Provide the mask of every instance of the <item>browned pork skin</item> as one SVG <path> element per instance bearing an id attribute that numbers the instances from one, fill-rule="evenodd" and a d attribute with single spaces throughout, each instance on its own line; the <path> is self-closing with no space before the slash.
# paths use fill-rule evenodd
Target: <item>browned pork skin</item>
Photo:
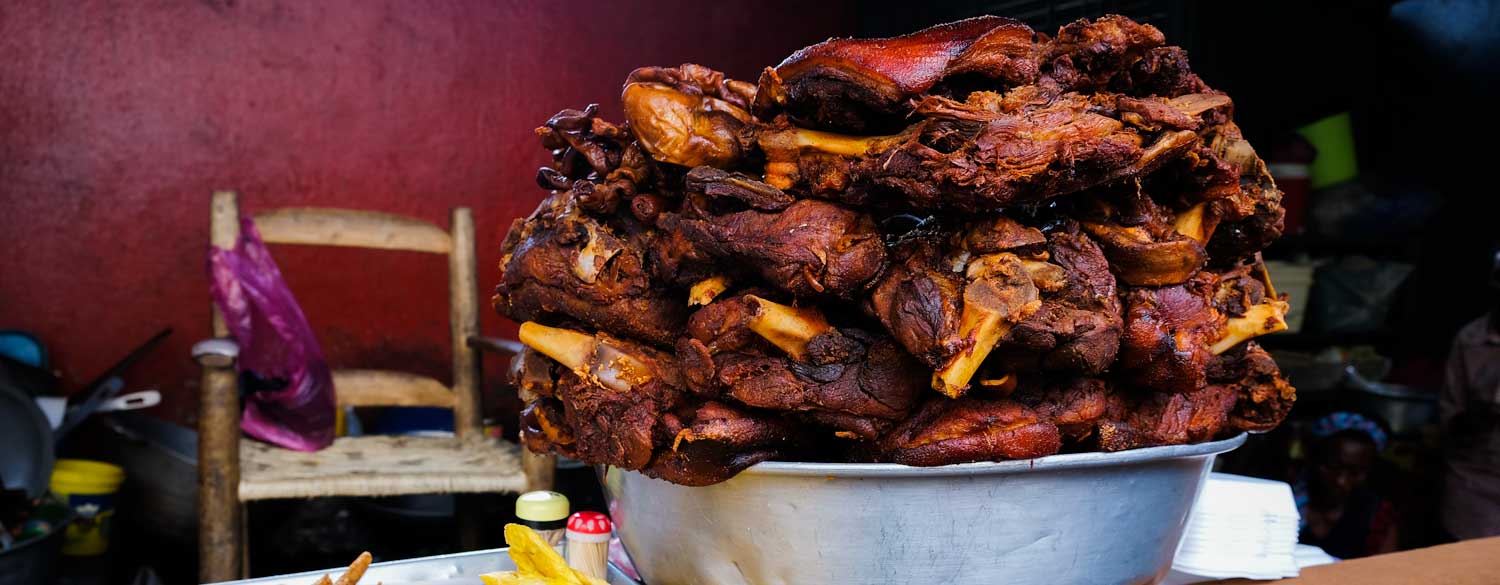
<path id="1" fill-rule="evenodd" d="M 1233 388 L 1217 384 L 1209 384 L 1184 393 L 1163 392 L 1117 388 L 1110 395 L 1106 412 L 1096 431 L 1099 448 L 1106 451 L 1116 451 L 1153 446 L 1183 444 L 1214 439 L 1229 429 L 1229 417 L 1239 398 Z"/>
<path id="2" fill-rule="evenodd" d="M 554 394 L 563 407 L 564 419 L 574 439 L 570 450 L 589 461 L 630 469 L 641 469 L 651 462 L 662 415 L 680 406 L 684 398 L 678 364 L 672 356 L 635 343 L 601 334 L 594 335 L 527 322 L 520 327 L 520 340 L 527 346 L 553 359 L 568 370 L 558 377 Z M 544 424 L 562 425 L 550 416 L 543 416 Z"/>
<path id="3" fill-rule="evenodd" d="M 836 204 L 815 200 L 797 200 L 784 205 L 787 200 L 772 196 L 781 192 L 773 187 L 741 176 L 696 170 L 699 175 L 697 183 L 690 179 L 689 186 L 703 189 L 704 194 L 718 193 L 721 198 L 738 199 L 752 208 L 722 213 L 705 210 L 691 214 L 663 214 L 657 222 L 662 229 L 676 233 L 710 256 L 746 262 L 771 284 L 800 297 L 823 296 L 850 298 L 865 288 L 885 265 L 885 250 L 873 220 L 869 215 Z M 753 190 L 735 184 L 755 184 Z"/>
<path id="4" fill-rule="evenodd" d="M 1213 356 L 1210 346 L 1224 335 L 1224 318 L 1212 303 L 1217 284 L 1215 274 L 1200 272 L 1182 284 L 1153 288 L 1129 288 L 1124 294 L 1124 327 L 1117 366 L 1123 381 L 1140 388 L 1157 392 L 1186 393 L 1203 387 L 1207 383 L 1204 372 Z"/>
<path id="5" fill-rule="evenodd" d="M 1252 341 L 1216 357 L 1209 369 L 1208 376 L 1213 383 L 1225 385 L 1236 393 L 1238 400 L 1230 414 L 1229 423 L 1235 430 L 1261 432 L 1273 429 L 1283 421 L 1296 402 L 1296 390 L 1285 378 L 1270 355 L 1256 343 Z"/>
<path id="6" fill-rule="evenodd" d="M 752 412 L 721 403 L 710 401 L 678 415 L 667 415 L 665 424 L 671 437 L 671 444 L 660 452 L 642 472 L 648 476 L 687 486 L 705 486 L 725 481 L 754 464 L 794 453 L 798 445 L 807 441 L 806 434 L 800 431 L 793 422 L 782 417 Z"/>
<path id="7" fill-rule="evenodd" d="M 955 83 L 995 91 L 1031 84 L 1045 85 L 1052 94 L 1068 91 L 1101 91 L 1115 84 L 1137 96 L 1157 95 L 1150 88 L 1167 85 L 1175 89 L 1184 86 L 1185 57 L 1178 52 L 1156 52 L 1166 40 L 1158 29 L 1115 14 L 1092 20 L 1082 19 L 1059 29 L 1055 43 L 1016 20 L 988 15 L 941 25 L 899 37 L 880 39 L 834 39 L 802 49 L 760 76 L 755 112 L 767 119 L 784 110 L 805 126 L 862 134 L 893 130 L 910 111 L 908 103 L 953 78 L 979 79 L 978 83 Z M 1126 74 L 1140 61 L 1147 61 L 1134 76 Z M 1168 97 L 1191 93 L 1179 90 Z"/>
<path id="8" fill-rule="evenodd" d="M 1081 226 L 1101 245 L 1110 261 L 1110 267 L 1125 283 L 1136 286 L 1161 286 L 1182 283 L 1198 271 L 1207 262 L 1207 255 L 1198 241 L 1176 232 L 1168 233 L 1164 239 L 1158 240 L 1153 237 L 1150 230 L 1143 226 L 1122 226 L 1110 223 L 1084 221 Z"/>
<path id="9" fill-rule="evenodd" d="M 866 310 L 875 315 L 907 350 L 935 369 L 932 381 L 933 388 L 950 397 L 960 396 L 968 390 L 969 381 L 997 343 L 1016 324 L 1026 319 L 1041 306 L 1031 269 L 1015 253 L 1005 252 L 968 257 L 946 257 L 935 242 L 919 241 L 902 246 L 902 257 L 877 284 L 866 304 Z"/>
<path id="10" fill-rule="evenodd" d="M 1065 442 L 1076 445 L 1092 436 L 1097 425 L 1106 414 L 1110 391 L 1108 383 L 1100 379 L 1084 377 L 1052 377 L 1031 375 L 1018 383 L 1016 391 L 1008 397 L 1032 409 L 1043 419 L 1056 425 Z"/>
<path id="11" fill-rule="evenodd" d="M 917 363 L 888 338 L 852 329 L 833 329 L 815 309 L 790 307 L 746 293 L 719 300 L 694 314 L 688 326 L 689 337 L 678 342 L 678 353 L 690 385 L 699 393 L 712 398 L 727 398 L 752 407 L 813 415 L 817 421 L 852 436 L 872 440 L 893 421 L 906 416 L 926 386 L 926 375 Z"/>
<path id="12" fill-rule="evenodd" d="M 613 229 L 582 213 L 569 192 L 554 194 L 529 217 L 515 221 L 502 247 L 501 280 L 492 303 L 498 312 L 517 321 L 555 321 L 564 316 L 609 332 L 670 347 L 686 319 L 687 308 L 681 297 L 652 284 L 642 255 L 646 245 L 617 235 Z"/>
<path id="13" fill-rule="evenodd" d="M 622 101 L 629 126 L 638 139 L 641 146 L 657 160 L 689 167 L 704 165 L 727 167 L 734 165 L 745 153 L 739 139 L 740 130 L 754 118 L 745 109 L 752 91 L 747 84 L 726 79 L 721 73 L 693 64 L 686 64 L 678 68 L 642 67 L 631 74 L 622 92 Z"/>
<path id="14" fill-rule="evenodd" d="M 1075 228 L 1058 227 L 1048 234 L 1046 252 L 1050 258 L 1049 262 L 1063 272 L 1061 289 L 1041 291 L 1041 308 L 1013 328 L 996 349 L 990 362 L 1008 371 L 1041 371 L 1089 376 L 1101 374 L 1114 362 L 1119 347 L 1122 328 L 1121 307 L 1115 281 L 1100 247 Z"/>
<path id="15" fill-rule="evenodd" d="M 783 108 L 811 126 L 861 133 L 898 121 L 907 111 L 907 101 L 931 88 L 948 73 L 955 60 L 959 71 L 1014 76 L 1021 84 L 1036 76 L 1036 63 L 1018 63 L 1032 53 L 1032 31 L 1023 24 L 1007 18 L 984 16 L 936 26 L 903 36 L 884 39 L 834 39 L 802 49 L 762 75 L 756 100 L 756 112 L 765 116 Z M 977 45 L 982 51 L 966 59 L 959 58 L 968 48 Z"/>
<path id="16" fill-rule="evenodd" d="M 918 411 L 890 432 L 881 443 L 884 458 L 892 462 L 916 466 L 935 466 L 969 462 L 1034 458 L 1055 453 L 1061 448 L 1061 438 L 1057 426 L 1045 420 L 1036 412 L 1012 400 L 967 398 L 952 400 L 940 397 L 927 400 Z"/>

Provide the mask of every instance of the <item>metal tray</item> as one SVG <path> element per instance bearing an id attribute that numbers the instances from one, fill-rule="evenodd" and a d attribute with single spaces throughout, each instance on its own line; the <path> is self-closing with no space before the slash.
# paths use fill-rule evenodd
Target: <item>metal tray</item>
<path id="1" fill-rule="evenodd" d="M 363 585 L 401 585 L 406 583 L 453 581 L 452 585 L 460 585 L 468 583 L 479 584 L 479 574 L 516 569 L 506 548 L 502 548 L 411 559 L 373 563 L 359 582 Z M 224 582 L 218 585 L 312 585 L 319 577 L 326 575 L 335 578 L 344 571 L 346 567 L 334 568 L 260 578 Z M 608 581 L 611 585 L 640 585 L 611 565 Z"/>

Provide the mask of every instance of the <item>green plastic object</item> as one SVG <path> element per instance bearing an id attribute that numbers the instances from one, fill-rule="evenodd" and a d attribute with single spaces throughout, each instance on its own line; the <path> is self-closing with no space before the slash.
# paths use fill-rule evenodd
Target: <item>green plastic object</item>
<path id="1" fill-rule="evenodd" d="M 1310 185 L 1312 189 L 1318 189 L 1340 183 L 1354 178 L 1358 173 L 1351 119 L 1348 112 L 1342 112 L 1322 119 L 1299 129 L 1298 133 L 1316 148 L 1317 154 L 1310 167 L 1309 172 Z"/>

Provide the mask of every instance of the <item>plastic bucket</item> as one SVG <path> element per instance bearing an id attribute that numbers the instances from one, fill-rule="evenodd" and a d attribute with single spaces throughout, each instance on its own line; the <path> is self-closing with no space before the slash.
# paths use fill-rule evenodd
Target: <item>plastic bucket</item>
<path id="1" fill-rule="evenodd" d="M 51 491 L 74 511 L 75 519 L 67 528 L 62 551 L 65 556 L 93 556 L 108 551 L 110 530 L 115 510 L 114 505 L 115 496 L 126 475 L 122 467 L 103 462 L 74 459 L 61 459 L 56 462 L 51 480 Z"/>

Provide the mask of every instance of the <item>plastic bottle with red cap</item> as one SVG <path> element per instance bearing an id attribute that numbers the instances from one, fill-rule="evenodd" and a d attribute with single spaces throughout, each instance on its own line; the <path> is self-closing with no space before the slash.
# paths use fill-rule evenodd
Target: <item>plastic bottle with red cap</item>
<path id="1" fill-rule="evenodd" d="M 607 579 L 607 566 L 608 548 L 612 533 L 612 523 L 609 517 L 603 513 L 590 511 L 581 511 L 572 514 L 568 519 L 566 527 L 567 559 L 569 566 L 590 576 L 602 579 Z"/>

